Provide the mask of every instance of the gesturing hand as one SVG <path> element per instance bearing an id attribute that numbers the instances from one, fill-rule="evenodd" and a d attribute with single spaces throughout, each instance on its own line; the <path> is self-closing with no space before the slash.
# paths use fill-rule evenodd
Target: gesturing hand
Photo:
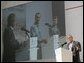
<path id="1" fill-rule="evenodd" d="M 47 40 L 45 39 L 44 38 L 41 42 L 45 44 L 47 43 Z"/>
<path id="2" fill-rule="evenodd" d="M 76 47 L 76 51 L 80 50 L 78 49 L 80 48 Z"/>
<path id="3" fill-rule="evenodd" d="M 25 47 L 27 45 L 27 41 L 23 41 L 22 43 L 22 47 Z"/>

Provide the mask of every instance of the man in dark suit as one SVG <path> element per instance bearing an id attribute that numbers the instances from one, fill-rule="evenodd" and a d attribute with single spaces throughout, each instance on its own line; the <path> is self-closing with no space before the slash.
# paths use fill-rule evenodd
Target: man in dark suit
<path id="1" fill-rule="evenodd" d="M 3 44 L 4 48 L 3 55 L 3 62 L 15 62 L 15 51 L 19 48 L 21 47 L 19 46 L 23 46 L 22 45 L 26 43 L 24 42 L 20 42 L 16 40 L 13 32 L 15 24 L 15 16 L 12 12 L 8 17 L 8 21 L 7 19 L 8 23 L 8 24 L 3 33 Z"/>
<path id="2" fill-rule="evenodd" d="M 74 41 L 72 36 L 70 35 L 67 36 L 67 37 L 69 41 L 68 45 L 67 43 L 68 49 L 69 50 L 73 52 L 73 62 L 80 62 L 80 58 L 79 53 L 81 50 L 81 46 L 80 42 L 76 41 Z"/>

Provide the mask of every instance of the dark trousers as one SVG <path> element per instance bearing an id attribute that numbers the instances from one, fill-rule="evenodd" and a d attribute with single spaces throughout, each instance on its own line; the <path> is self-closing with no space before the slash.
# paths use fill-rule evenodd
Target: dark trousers
<path id="1" fill-rule="evenodd" d="M 73 62 L 80 62 L 80 60 L 79 56 L 73 56 Z"/>
<path id="2" fill-rule="evenodd" d="M 37 59 L 42 59 L 42 48 L 40 46 L 37 52 Z"/>
<path id="3" fill-rule="evenodd" d="M 11 52 L 9 51 L 9 52 L 8 51 L 5 51 L 3 52 L 3 57 L 2 57 L 2 60 L 3 62 L 15 62 L 15 52 Z M 10 52 L 10 53 L 9 52 Z"/>
<path id="4" fill-rule="evenodd" d="M 15 62 L 15 56 L 8 57 L 4 56 L 2 61 L 5 62 Z"/>

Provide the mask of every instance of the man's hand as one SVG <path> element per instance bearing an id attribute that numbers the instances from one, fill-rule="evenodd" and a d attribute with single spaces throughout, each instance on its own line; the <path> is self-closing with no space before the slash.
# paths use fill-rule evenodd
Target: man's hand
<path id="1" fill-rule="evenodd" d="M 76 51 L 80 50 L 78 49 L 80 48 L 76 47 Z"/>
<path id="2" fill-rule="evenodd" d="M 27 41 L 23 41 L 21 44 L 23 48 L 24 47 L 27 45 Z"/>
<path id="3" fill-rule="evenodd" d="M 45 44 L 48 42 L 46 41 L 48 40 L 44 39 L 40 41 Z"/>
<path id="4" fill-rule="evenodd" d="M 24 41 L 20 36 L 18 40 L 21 47 L 25 47 L 27 45 L 27 41 Z"/>

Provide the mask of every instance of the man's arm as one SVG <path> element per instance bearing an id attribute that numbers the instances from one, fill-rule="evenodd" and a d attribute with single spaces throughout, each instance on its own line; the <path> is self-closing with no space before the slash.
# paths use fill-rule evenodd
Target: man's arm
<path id="1" fill-rule="evenodd" d="M 77 51 L 81 51 L 81 46 L 80 42 L 77 42 L 77 46 L 76 47 Z"/>
<path id="2" fill-rule="evenodd" d="M 30 29 L 30 35 L 31 37 L 35 37 L 35 31 L 33 25 Z"/>
<path id="3" fill-rule="evenodd" d="M 8 31 L 8 41 L 9 43 L 11 48 L 16 49 L 20 48 L 20 44 L 19 43 L 15 38 L 13 31 L 9 30 Z"/>

